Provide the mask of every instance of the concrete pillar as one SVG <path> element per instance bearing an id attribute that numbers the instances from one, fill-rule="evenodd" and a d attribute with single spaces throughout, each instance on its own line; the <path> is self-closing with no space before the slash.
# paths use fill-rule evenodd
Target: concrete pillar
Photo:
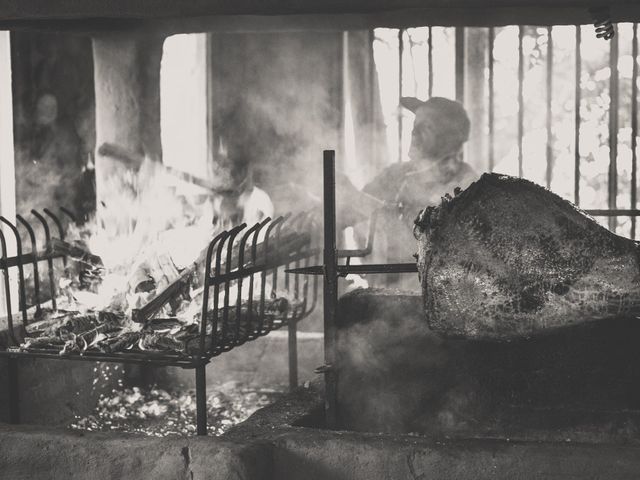
<path id="1" fill-rule="evenodd" d="M 0 31 L 0 214 L 10 219 L 15 219 L 15 206 L 16 202 L 15 187 L 13 124 L 12 91 L 10 36 L 9 31 Z M 0 331 L 7 327 L 3 319 L 6 314 L 4 291 L 4 286 L 0 278 Z M 11 246 L 13 246 L 13 235 L 9 229 L 4 227 L 3 231 Z"/>
<path id="2" fill-rule="evenodd" d="M 136 157 L 145 156 L 153 160 L 161 161 L 162 152 L 160 134 L 160 66 L 164 37 L 123 34 L 111 34 L 93 38 L 96 115 L 96 185 L 98 221 L 103 225 L 111 238 L 130 232 L 133 223 L 127 214 L 137 193 L 136 166 L 99 153 L 100 147 L 106 143 L 117 146 Z"/>

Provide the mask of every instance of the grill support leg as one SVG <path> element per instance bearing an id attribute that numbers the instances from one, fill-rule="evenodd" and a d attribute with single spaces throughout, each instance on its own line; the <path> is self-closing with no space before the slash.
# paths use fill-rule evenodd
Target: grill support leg
<path id="1" fill-rule="evenodd" d="M 9 422 L 12 424 L 19 424 L 20 422 L 18 379 L 18 359 L 9 357 L 8 360 L 8 380 Z"/>
<path id="2" fill-rule="evenodd" d="M 207 436 L 207 416 L 206 393 L 206 363 L 195 367 L 196 393 L 196 417 L 197 435 L 202 436 Z"/>
<path id="3" fill-rule="evenodd" d="M 288 324 L 288 337 L 289 383 L 289 387 L 290 391 L 294 390 L 298 385 L 298 367 L 297 344 L 297 323 L 293 317 Z"/>

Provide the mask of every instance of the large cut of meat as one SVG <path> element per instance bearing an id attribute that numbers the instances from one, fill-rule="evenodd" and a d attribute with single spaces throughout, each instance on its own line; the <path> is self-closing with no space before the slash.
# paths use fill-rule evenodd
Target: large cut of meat
<path id="1" fill-rule="evenodd" d="M 573 205 L 544 188 L 526 180 L 495 174 L 484 174 L 479 180 L 453 198 L 447 195 L 439 207 L 429 207 L 422 211 L 416 220 L 415 234 L 418 241 L 418 267 L 427 319 L 432 329 L 448 335 L 476 339 L 508 340 L 520 337 L 526 337 L 572 325 L 617 317 L 634 317 L 640 315 L 640 276 L 638 243 L 611 233 Z"/>

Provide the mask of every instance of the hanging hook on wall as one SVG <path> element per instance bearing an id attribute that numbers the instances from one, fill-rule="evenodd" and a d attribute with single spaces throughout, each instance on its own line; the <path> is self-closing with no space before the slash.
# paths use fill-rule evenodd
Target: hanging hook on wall
<path id="1" fill-rule="evenodd" d="M 609 7 L 604 6 L 602 7 L 594 7 L 589 9 L 589 12 L 593 20 L 597 38 L 602 38 L 606 40 L 612 39 L 615 35 L 615 27 L 612 21 Z"/>

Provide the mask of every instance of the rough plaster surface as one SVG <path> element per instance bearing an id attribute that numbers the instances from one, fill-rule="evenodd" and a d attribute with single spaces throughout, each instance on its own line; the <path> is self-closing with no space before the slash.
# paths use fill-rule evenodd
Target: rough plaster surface
<path id="1" fill-rule="evenodd" d="M 640 467 L 637 457 L 640 450 L 636 447 L 531 443 L 516 444 L 505 441 L 430 442 L 418 439 L 330 432 L 316 432 L 312 435 L 302 431 L 283 436 L 275 442 L 274 457 L 274 478 L 281 480 L 318 480 L 323 479 L 344 480 L 377 479 L 398 480 L 403 479 L 416 480 L 507 479 L 511 480 L 538 479 L 550 480 L 571 478 L 594 479 L 628 479 L 637 478 Z"/>
<path id="2" fill-rule="evenodd" d="M 112 390 L 126 375 L 122 365 L 62 360 L 49 361 L 40 359 L 23 359 L 18 362 L 20 414 L 22 423 L 46 425 L 58 425 L 68 423 L 75 415 L 86 416 L 93 410 L 100 394 Z M 8 421 L 7 406 L 8 402 L 7 381 L 7 360 L 0 357 L 0 421 Z"/>
<path id="3" fill-rule="evenodd" d="M 437 439 L 414 436 L 331 431 L 320 428 L 323 399 L 319 385 L 312 384 L 311 388 L 302 388 L 273 405 L 261 410 L 222 437 L 154 438 L 112 433 L 108 434 L 67 432 L 24 427 L 0 427 L 0 478 L 25 479 L 149 479 L 316 480 L 402 479 L 417 480 L 498 479 L 511 480 L 583 478 L 588 479 L 635 479 L 640 471 L 640 447 L 628 445 L 575 443 L 569 442 L 517 442 L 506 440 L 463 440 Z"/>
<path id="4" fill-rule="evenodd" d="M 153 438 L 124 435 L 92 434 L 5 427 L 0 429 L 0 477 L 18 480 L 76 479 L 153 480 L 234 480 L 271 478 L 270 451 L 266 447 L 241 445 L 214 438 Z"/>

